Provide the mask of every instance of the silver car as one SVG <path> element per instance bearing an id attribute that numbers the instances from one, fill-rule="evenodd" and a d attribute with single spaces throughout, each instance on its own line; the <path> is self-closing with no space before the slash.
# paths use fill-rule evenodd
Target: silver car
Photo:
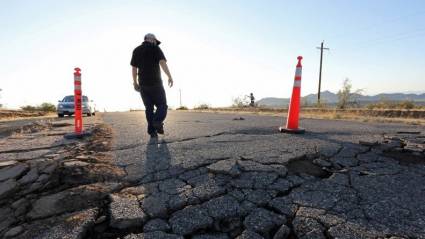
<path id="1" fill-rule="evenodd" d="M 58 117 L 64 117 L 64 115 L 73 115 L 74 113 L 74 95 L 70 95 L 65 97 L 64 96 L 63 100 L 59 101 L 57 108 L 57 111 Z M 82 96 L 83 100 L 82 104 L 83 114 L 85 114 L 88 116 L 95 115 L 96 111 L 95 105 L 92 100 L 89 100 L 87 96 Z"/>

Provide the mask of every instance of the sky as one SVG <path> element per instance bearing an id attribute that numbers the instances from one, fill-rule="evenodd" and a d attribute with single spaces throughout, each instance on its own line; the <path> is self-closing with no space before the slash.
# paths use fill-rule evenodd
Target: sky
<path id="1" fill-rule="evenodd" d="M 146 33 L 153 33 L 163 42 L 160 46 L 166 56 L 175 84 L 172 88 L 166 87 L 168 105 L 173 108 L 180 106 L 180 90 L 182 104 L 189 107 L 205 104 L 212 106 L 231 106 L 232 99 L 253 93 L 257 100 L 266 97 L 291 97 L 297 56 L 303 56 L 302 95 L 317 93 L 320 52 L 317 48 L 322 41 L 330 50 L 323 53 L 322 90 L 339 91 L 345 78 L 350 79 L 354 89 L 363 89 L 363 93 L 372 95 L 385 92 L 425 92 L 425 0 L 332 0 L 266 1 L 238 0 L 233 1 L 217 0 L 206 1 L 186 0 L 165 1 L 159 0 L 85 1 L 26 0 L 0 1 L 0 103 L 9 108 L 18 108 L 24 105 L 36 105 L 45 102 L 55 103 L 67 95 L 73 94 L 73 68 L 79 66 L 82 70 L 83 93 L 96 102 L 100 111 L 120 111 L 144 108 L 140 96 L 133 88 L 132 83 L 130 60 L 133 49 L 141 44 Z M 168 78 L 163 74 L 164 83 Z"/>

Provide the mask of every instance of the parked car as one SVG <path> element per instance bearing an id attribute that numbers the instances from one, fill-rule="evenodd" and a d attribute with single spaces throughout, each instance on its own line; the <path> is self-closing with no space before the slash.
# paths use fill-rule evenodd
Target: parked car
<path id="1" fill-rule="evenodd" d="M 74 95 L 64 96 L 63 100 L 60 100 L 57 107 L 57 111 L 58 117 L 64 117 L 64 115 L 73 115 L 74 113 Z M 88 116 L 95 115 L 96 111 L 95 103 L 86 96 L 82 96 L 83 101 L 82 104 L 83 114 L 85 114 Z"/>

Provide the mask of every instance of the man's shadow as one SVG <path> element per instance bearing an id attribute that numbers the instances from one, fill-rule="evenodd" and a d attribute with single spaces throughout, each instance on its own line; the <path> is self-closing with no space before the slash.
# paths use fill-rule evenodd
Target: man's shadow
<path id="1" fill-rule="evenodd" d="M 169 169 L 171 165 L 171 155 L 170 153 L 166 142 L 155 137 L 152 137 L 148 142 L 146 150 L 146 159 L 144 167 L 144 170 L 146 174 L 156 173 L 165 170 Z"/>

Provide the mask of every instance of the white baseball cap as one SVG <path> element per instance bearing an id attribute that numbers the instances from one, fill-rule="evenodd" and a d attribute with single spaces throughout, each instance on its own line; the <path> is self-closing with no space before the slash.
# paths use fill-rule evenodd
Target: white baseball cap
<path id="1" fill-rule="evenodd" d="M 147 33 L 144 37 L 144 40 L 151 39 L 155 40 L 157 44 L 158 45 L 162 43 L 157 39 L 155 35 L 151 33 Z"/>

